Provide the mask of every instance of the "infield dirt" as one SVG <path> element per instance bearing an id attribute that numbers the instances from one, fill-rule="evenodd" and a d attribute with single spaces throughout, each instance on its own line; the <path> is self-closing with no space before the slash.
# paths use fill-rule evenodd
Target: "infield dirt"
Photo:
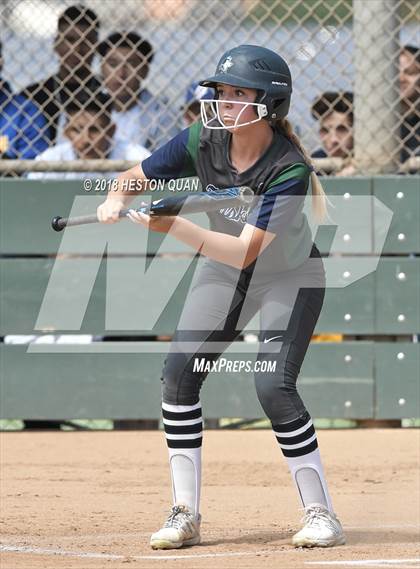
<path id="1" fill-rule="evenodd" d="M 155 553 L 148 546 L 149 535 L 160 527 L 167 514 L 171 501 L 167 454 L 163 432 L 22 432 L 1 434 L 1 569 L 76 568 L 182 568 L 261 569 L 334 567 L 418 567 L 420 524 L 420 430 L 360 430 L 318 431 L 318 437 L 335 509 L 344 526 L 347 537 L 347 545 L 330 549 L 296 550 L 290 544 L 291 537 L 298 528 L 302 512 L 284 460 L 272 433 L 265 431 L 209 431 L 205 433 L 203 454 L 202 529 L 202 544 L 188 549 Z M 365 560 L 379 560 L 376 564 L 364 565 Z"/>

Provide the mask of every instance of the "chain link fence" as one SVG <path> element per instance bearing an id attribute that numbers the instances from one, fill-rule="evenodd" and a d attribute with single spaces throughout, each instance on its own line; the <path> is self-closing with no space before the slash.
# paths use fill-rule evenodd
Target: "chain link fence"
<path id="1" fill-rule="evenodd" d="M 203 94 L 193 88 L 186 94 L 192 82 L 212 74 L 221 55 L 226 50 L 242 42 L 263 45 L 281 54 L 290 64 L 294 81 L 290 120 L 321 171 L 334 171 L 339 175 L 382 172 L 417 172 L 420 153 L 420 42 L 418 0 L 129 0 L 87 1 L 81 4 L 65 0 L 2 0 L 1 12 L 2 69 L 0 87 L 0 167 L 2 171 L 32 171 L 31 177 L 52 175 L 35 170 L 54 170 L 54 161 L 67 164 L 69 172 L 54 174 L 60 177 L 75 177 L 75 160 L 84 161 L 86 171 L 92 159 L 96 170 L 110 170 L 108 160 L 116 160 L 118 166 L 139 161 L 187 125 L 197 115 L 197 99 Z"/>

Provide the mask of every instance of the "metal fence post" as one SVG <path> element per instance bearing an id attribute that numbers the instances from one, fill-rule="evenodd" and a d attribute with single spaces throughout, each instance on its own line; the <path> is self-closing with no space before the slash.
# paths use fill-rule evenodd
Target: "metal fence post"
<path id="1" fill-rule="evenodd" d="M 354 115 L 354 131 L 355 159 L 358 170 L 366 174 L 386 173 L 396 170 L 398 158 L 399 101 L 398 66 L 398 23 L 397 16 L 398 4 L 393 0 L 353 0 L 354 17 L 353 28 L 355 48 Z"/>

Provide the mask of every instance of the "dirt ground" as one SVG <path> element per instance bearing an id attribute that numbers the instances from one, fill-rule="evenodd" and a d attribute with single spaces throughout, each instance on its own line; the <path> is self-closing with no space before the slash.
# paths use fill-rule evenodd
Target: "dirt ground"
<path id="1" fill-rule="evenodd" d="M 420 567 L 419 535 L 420 529 L 420 430 L 364 430 L 320 431 L 318 437 L 336 510 L 345 528 L 348 544 L 336 548 L 307 550 L 295 549 L 290 545 L 291 536 L 298 527 L 302 513 L 283 458 L 271 431 L 210 431 L 205 433 L 202 508 L 202 544 L 188 549 L 155 553 L 149 548 L 148 538 L 164 521 L 170 502 L 170 490 L 166 448 L 163 434 L 158 432 L 120 432 L 2 433 L 0 437 L 1 449 L 1 569 L 24 568 L 171 568 L 271 569 L 324 567 Z"/>

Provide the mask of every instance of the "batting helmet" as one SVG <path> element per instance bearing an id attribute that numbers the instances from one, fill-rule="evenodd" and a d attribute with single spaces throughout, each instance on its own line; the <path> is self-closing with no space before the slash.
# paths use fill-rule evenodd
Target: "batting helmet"
<path id="1" fill-rule="evenodd" d="M 266 118 L 270 121 L 283 118 L 287 115 L 289 109 L 292 90 L 292 82 L 289 66 L 283 58 L 271 50 L 260 46 L 248 45 L 241 45 L 225 52 L 218 63 L 215 75 L 201 81 L 199 85 L 215 88 L 217 83 L 222 83 L 234 86 L 256 89 L 258 93 L 256 102 L 265 105 L 267 109 Z"/>

